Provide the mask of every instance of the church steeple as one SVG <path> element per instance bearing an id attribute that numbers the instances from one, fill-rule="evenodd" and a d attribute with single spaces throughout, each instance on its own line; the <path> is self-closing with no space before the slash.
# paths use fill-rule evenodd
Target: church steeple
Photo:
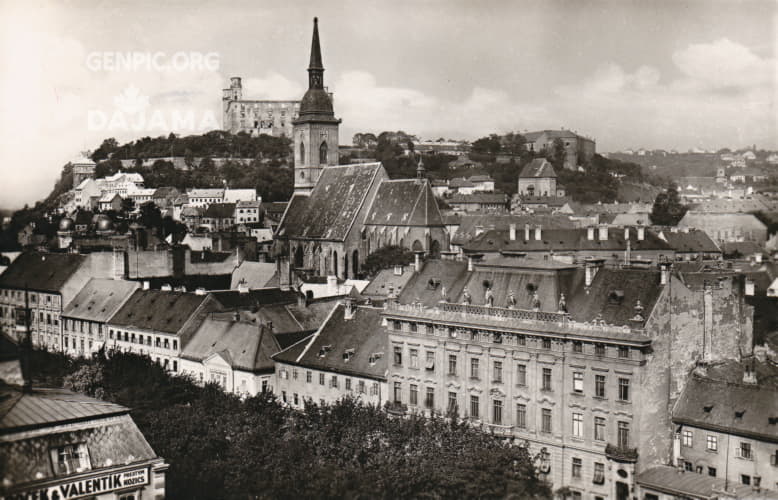
<path id="1" fill-rule="evenodd" d="M 308 69 L 309 79 L 309 88 L 323 89 L 323 78 L 324 66 L 323 68 L 318 28 L 318 18 L 314 17 L 314 24 L 309 67 Z"/>

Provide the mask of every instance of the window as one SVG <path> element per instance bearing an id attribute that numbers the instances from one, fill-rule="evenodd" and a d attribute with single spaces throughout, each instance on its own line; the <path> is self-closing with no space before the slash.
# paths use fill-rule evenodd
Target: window
<path id="1" fill-rule="evenodd" d="M 752 451 L 751 444 L 746 442 L 741 442 L 739 447 L 736 450 L 736 456 L 740 458 L 747 459 L 752 459 Z"/>
<path id="2" fill-rule="evenodd" d="M 579 413 L 573 413 L 572 418 L 572 433 L 574 437 L 583 437 L 583 414 Z"/>
<path id="3" fill-rule="evenodd" d="M 294 393 L 293 396 L 293 404 L 295 405 L 299 405 L 299 398 L 297 393 Z"/>
<path id="4" fill-rule="evenodd" d="M 686 461 L 684 463 L 684 470 L 690 472 L 694 471 L 693 470 L 693 466 L 692 462 Z"/>
<path id="5" fill-rule="evenodd" d="M 68 475 L 92 469 L 91 468 L 88 451 L 85 443 L 79 443 L 60 446 L 51 449 L 51 457 L 55 473 L 59 475 Z"/>
<path id="6" fill-rule="evenodd" d="M 434 406 L 434 388 L 432 387 L 427 387 L 426 389 L 425 402 L 425 406 L 428 408 L 433 408 Z"/>
<path id="7" fill-rule="evenodd" d="M 400 366 L 402 365 L 402 347 L 400 346 L 394 346 L 394 364 Z"/>
<path id="8" fill-rule="evenodd" d="M 410 384 L 409 399 L 409 404 L 414 405 L 414 406 L 418 404 L 418 385 L 414 384 Z"/>
<path id="9" fill-rule="evenodd" d="M 619 448 L 629 448 L 629 423 L 621 421 L 622 422 L 618 422 L 618 444 Z"/>
<path id="10" fill-rule="evenodd" d="M 717 436 L 715 435 L 707 435 L 706 439 L 707 449 L 708 451 L 712 451 L 716 452 L 717 450 Z"/>
<path id="11" fill-rule="evenodd" d="M 517 413 L 516 420 L 516 426 L 522 429 L 526 429 L 526 404 L 517 404 L 516 409 Z"/>
<path id="12" fill-rule="evenodd" d="M 359 381 L 358 382 L 358 391 L 360 394 L 364 394 L 365 392 L 365 382 L 361 380 Z"/>
<path id="13" fill-rule="evenodd" d="M 493 381 L 497 383 L 501 383 L 502 381 L 502 362 L 500 361 L 494 361 L 493 366 Z"/>
<path id="14" fill-rule="evenodd" d="M 470 374 L 470 378 L 477 379 L 479 378 L 479 366 L 480 362 L 478 358 L 471 358 Z"/>
<path id="15" fill-rule="evenodd" d="M 312 373 L 309 369 L 307 372 L 306 370 L 306 383 L 311 383 L 312 381 Z"/>
<path id="16" fill-rule="evenodd" d="M 285 404 L 287 401 L 287 395 L 286 391 L 282 391 L 282 399 Z"/>
<path id="17" fill-rule="evenodd" d="M 435 365 L 435 355 L 434 351 L 426 351 L 426 356 L 425 369 L 428 371 L 434 371 Z"/>
<path id="18" fill-rule="evenodd" d="M 448 374 L 451 375 L 456 375 L 457 369 L 457 356 L 453 354 L 452 354 L 448 356 Z"/>
<path id="19" fill-rule="evenodd" d="M 394 382 L 394 402 L 398 404 L 402 402 L 401 395 L 401 383 L 399 382 Z"/>
<path id="20" fill-rule="evenodd" d="M 526 365 L 522 364 L 518 364 L 517 367 L 517 385 L 524 386 L 526 386 Z"/>
<path id="21" fill-rule="evenodd" d="M 471 394 L 470 401 L 470 416 L 475 419 L 479 418 L 480 408 L 479 397 Z"/>
<path id="22" fill-rule="evenodd" d="M 352 389 L 352 379 L 350 378 L 346 378 L 345 381 L 345 388 L 347 391 L 351 391 Z"/>
<path id="23" fill-rule="evenodd" d="M 717 471 L 715 467 L 710 467 L 709 465 L 708 470 L 708 475 L 712 477 L 716 477 L 717 475 Z"/>
<path id="24" fill-rule="evenodd" d="M 293 380 L 297 380 L 298 378 L 298 370 L 295 368 L 293 368 Z"/>
<path id="25" fill-rule="evenodd" d="M 629 347 L 625 346 L 619 346 L 618 353 L 619 358 L 625 358 L 625 359 L 630 357 L 630 351 Z"/>
<path id="26" fill-rule="evenodd" d="M 580 341 L 574 341 L 573 344 L 573 352 L 576 353 L 582 353 L 583 351 L 583 343 Z"/>
<path id="27" fill-rule="evenodd" d="M 448 395 L 448 410 L 451 411 L 456 411 L 458 407 L 457 400 L 457 393 L 455 392 L 449 392 Z"/>
<path id="28" fill-rule="evenodd" d="M 583 393 L 583 372 L 573 372 L 573 391 L 576 393 Z"/>
<path id="29" fill-rule="evenodd" d="M 418 369 L 419 365 L 418 364 L 418 350 L 416 349 L 410 349 L 409 351 L 410 367 L 413 368 Z"/>
<path id="30" fill-rule="evenodd" d="M 493 400 L 493 423 L 497 425 L 502 425 L 502 414 L 503 402 L 500 400 Z"/>
<path id="31" fill-rule="evenodd" d="M 595 484 L 604 484 L 605 479 L 604 476 L 604 463 L 594 463 L 594 467 L 593 482 Z"/>
<path id="32" fill-rule="evenodd" d="M 410 332 L 413 333 L 417 333 L 418 331 L 418 327 L 416 323 L 410 323 Z"/>
<path id="33" fill-rule="evenodd" d="M 337 376 L 333 375 L 331 378 L 330 387 L 333 388 L 338 388 L 338 380 Z"/>
<path id="34" fill-rule="evenodd" d="M 321 386 L 325 385 L 325 375 L 324 373 L 320 373 L 319 376 L 319 382 Z"/>
<path id="35" fill-rule="evenodd" d="M 373 382 L 371 386 L 371 395 L 375 396 L 379 394 L 379 385 L 377 382 Z"/>
<path id="36" fill-rule="evenodd" d="M 605 398 L 605 375 L 595 375 L 595 396 L 601 398 Z"/>
<path id="37" fill-rule="evenodd" d="M 542 390 L 548 391 L 552 390 L 551 386 L 552 372 L 551 368 L 542 368 Z"/>
<path id="38" fill-rule="evenodd" d="M 684 430 L 682 433 L 682 445 L 685 447 L 692 447 L 693 445 L 693 434 L 691 430 Z"/>
<path id="39" fill-rule="evenodd" d="M 547 338 L 543 338 L 542 341 L 542 348 L 545 349 L 550 350 L 551 348 L 551 339 Z"/>
<path id="40" fill-rule="evenodd" d="M 619 401 L 630 401 L 630 380 L 625 378 L 619 378 Z"/>
<path id="41" fill-rule="evenodd" d="M 750 485 L 751 483 L 751 479 L 749 475 L 742 474 L 741 476 L 741 480 L 742 484 L 746 485 Z"/>
<path id="42" fill-rule="evenodd" d="M 518 335 L 516 338 L 517 342 L 517 345 L 521 346 L 525 346 L 526 344 L 526 336 L 522 335 Z"/>
<path id="43" fill-rule="evenodd" d="M 572 458 L 572 477 L 575 478 L 581 478 L 582 466 L 582 459 L 578 458 Z"/>
<path id="44" fill-rule="evenodd" d="M 174 372 L 177 372 L 177 360 L 173 360 L 172 363 L 172 368 Z"/>
<path id="45" fill-rule="evenodd" d="M 594 422 L 594 439 L 598 441 L 605 441 L 605 418 L 601 417 L 595 417 Z"/>
<path id="46" fill-rule="evenodd" d="M 171 347 L 175 350 L 177 350 L 178 346 L 177 345 L 177 341 L 175 338 L 172 342 L 172 346 L 174 347 Z"/>
<path id="47" fill-rule="evenodd" d="M 595 355 L 600 357 L 605 356 L 605 344 L 601 344 L 597 343 L 599 344 L 595 344 Z"/>
<path id="48" fill-rule="evenodd" d="M 542 413 L 541 430 L 543 432 L 548 433 L 552 432 L 552 422 L 551 418 L 552 416 L 551 409 L 542 409 Z"/>

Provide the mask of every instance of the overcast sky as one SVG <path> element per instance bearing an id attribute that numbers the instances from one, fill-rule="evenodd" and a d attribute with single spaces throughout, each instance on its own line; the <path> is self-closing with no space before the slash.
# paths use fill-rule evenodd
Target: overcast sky
<path id="1" fill-rule="evenodd" d="M 0 1 L 0 207 L 32 202 L 48 193 L 63 164 L 83 150 L 96 148 L 105 136 L 122 141 L 174 132 L 188 134 L 221 127 L 221 92 L 231 76 L 243 76 L 245 98 L 299 99 L 305 91 L 313 16 L 319 16 L 326 84 L 334 94 L 336 116 L 342 117 L 341 144 L 347 144 L 355 131 L 404 130 L 424 138 L 476 138 L 490 133 L 565 127 L 596 138 L 599 152 L 639 147 L 673 149 L 737 147 L 748 145 L 778 149 L 776 48 L 778 44 L 778 4 L 774 0 L 730 1 L 397 1 L 293 2 L 243 1 Z M 115 52 L 149 58 L 151 68 L 112 70 L 110 56 Z M 201 55 L 207 64 L 196 64 Z"/>

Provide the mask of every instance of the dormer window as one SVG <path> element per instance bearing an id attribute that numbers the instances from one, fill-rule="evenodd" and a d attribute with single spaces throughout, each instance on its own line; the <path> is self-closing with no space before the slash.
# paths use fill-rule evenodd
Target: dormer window
<path id="1" fill-rule="evenodd" d="M 703 408 L 704 412 L 709 413 L 711 412 L 714 405 L 705 405 Z"/>
<path id="2" fill-rule="evenodd" d="M 343 354 L 343 358 L 344 362 L 348 362 L 354 355 L 355 354 L 355 350 L 354 348 L 350 348 L 350 349 L 345 350 Z"/>
<path id="3" fill-rule="evenodd" d="M 742 411 L 735 411 L 735 418 L 738 419 L 742 419 L 745 412 L 745 410 L 740 410 Z"/>
<path id="4" fill-rule="evenodd" d="M 53 448 L 50 451 L 53 468 L 57 475 L 70 475 L 90 470 L 91 466 L 87 446 L 83 443 L 65 445 Z"/>

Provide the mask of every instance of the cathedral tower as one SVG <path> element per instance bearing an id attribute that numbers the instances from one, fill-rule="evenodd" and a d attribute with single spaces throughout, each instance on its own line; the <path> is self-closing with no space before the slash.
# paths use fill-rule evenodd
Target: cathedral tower
<path id="1" fill-rule="evenodd" d="M 338 132 L 340 119 L 335 118 L 331 96 L 324 87 L 323 78 L 324 69 L 322 60 L 318 29 L 318 21 L 315 17 L 310 60 L 308 71 L 309 75 L 309 87 L 301 102 L 298 118 L 293 122 L 294 128 L 293 136 L 294 144 L 295 185 L 294 194 L 309 194 L 318 180 L 323 167 L 338 164 Z"/>

